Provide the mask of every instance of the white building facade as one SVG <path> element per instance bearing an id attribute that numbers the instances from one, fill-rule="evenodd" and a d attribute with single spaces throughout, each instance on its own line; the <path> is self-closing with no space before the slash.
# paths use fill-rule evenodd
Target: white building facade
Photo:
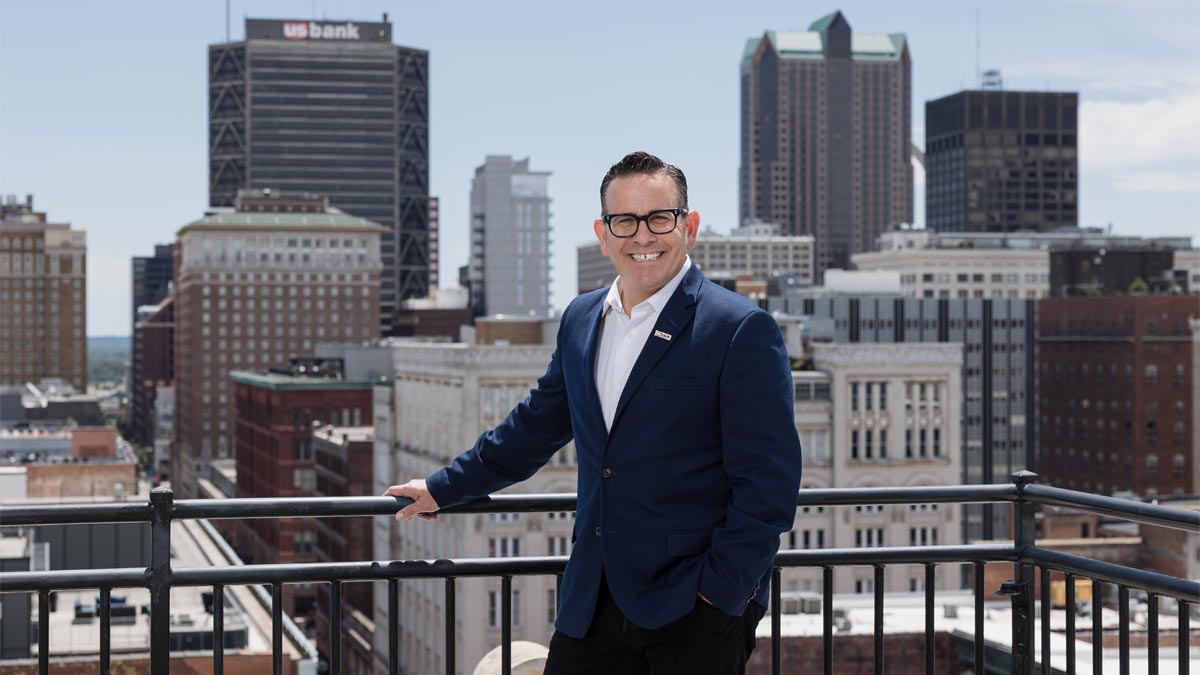
<path id="1" fill-rule="evenodd" d="M 554 345 L 496 347 L 459 344 L 407 344 L 394 346 L 394 386 L 375 388 L 375 476 L 377 491 L 435 472 L 474 444 L 479 435 L 499 423 L 533 388 L 549 362 Z M 390 518 L 375 519 L 375 558 L 381 560 L 419 560 L 564 555 L 570 554 L 574 513 L 446 515 L 434 523 L 419 521 L 399 523 Z M 442 580 L 400 582 L 400 648 L 403 672 L 432 673 L 445 671 L 445 588 Z M 456 599 L 457 663 L 462 671 L 469 673 L 487 652 L 500 644 L 500 578 L 458 579 Z M 554 577 L 514 577 L 512 638 L 549 645 L 558 608 Z M 577 487 L 574 443 L 570 443 L 531 478 L 508 489 L 505 493 L 573 493 Z M 387 584 L 376 584 L 375 625 L 389 626 Z M 375 652 L 387 660 L 387 629 L 375 631 Z"/>
<path id="2" fill-rule="evenodd" d="M 698 234 L 696 246 L 689 253 L 694 263 L 710 278 L 734 278 L 747 275 L 757 279 L 765 279 L 780 275 L 789 275 L 795 284 L 808 285 L 814 282 L 814 238 L 810 235 L 789 236 L 780 234 L 778 225 L 763 223 L 751 223 L 724 236 L 708 228 Z M 611 284 L 616 274 L 611 262 L 602 253 L 598 241 L 578 246 L 578 291 L 582 293 Z"/>
<path id="3" fill-rule="evenodd" d="M 961 473 L 962 345 L 943 343 L 911 344 L 815 344 L 812 348 L 814 371 L 794 372 L 796 426 L 804 449 L 802 488 L 949 486 L 959 484 Z M 961 509 L 929 504 L 799 508 L 792 530 L 783 535 L 780 549 L 858 548 L 892 546 L 956 545 L 962 542 Z M 835 593 L 868 593 L 874 590 L 873 568 L 852 567 L 835 570 Z M 887 566 L 885 592 L 924 590 L 924 566 Z M 822 569 L 788 568 L 782 572 L 783 592 L 822 590 Z M 956 566 L 938 566 L 936 580 L 939 589 L 958 589 L 962 578 Z"/>

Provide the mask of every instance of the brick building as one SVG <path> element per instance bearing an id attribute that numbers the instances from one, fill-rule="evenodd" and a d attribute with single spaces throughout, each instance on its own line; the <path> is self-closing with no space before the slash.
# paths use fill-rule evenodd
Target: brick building
<path id="1" fill-rule="evenodd" d="M 365 382 L 350 382 L 330 377 L 301 375 L 298 365 L 293 373 L 233 371 L 230 376 L 234 384 L 237 479 L 237 497 L 271 498 L 280 497 L 311 497 L 317 495 L 317 469 L 314 460 L 313 429 L 325 424 L 359 427 L 372 425 L 372 384 Z M 247 564 L 316 562 L 316 526 L 311 519 L 282 518 L 238 521 L 234 538 L 235 548 Z M 314 607 L 315 589 L 301 585 L 288 585 L 284 587 L 285 611 L 294 616 L 308 614 Z"/>
<path id="2" fill-rule="evenodd" d="M 240 194 L 234 208 L 215 208 L 180 230 L 176 246 L 175 341 L 176 415 L 172 462 L 172 482 L 179 498 L 198 497 L 198 480 L 207 474 L 208 461 L 232 456 L 233 401 L 228 372 L 239 369 L 259 370 L 288 366 L 290 357 L 310 354 L 316 343 L 332 341 L 362 342 L 378 337 L 380 321 L 381 226 L 330 208 L 324 198 L 267 191 Z"/>
<path id="3" fill-rule="evenodd" d="M 1193 336 L 1190 324 L 1200 313 L 1194 296 L 1108 296 L 1046 299 L 1038 305 L 1037 371 L 1039 404 L 1037 470 L 1043 481 L 1062 487 L 1101 494 L 1131 492 L 1141 497 L 1200 493 L 1196 469 L 1199 450 L 1194 443 L 1195 407 Z"/>
<path id="4" fill-rule="evenodd" d="M 50 378 L 61 378 L 82 392 L 87 388 L 86 309 L 86 235 L 68 224 L 48 222 L 45 212 L 34 212 L 32 194 L 22 202 L 10 195 L 0 205 L 0 304 L 4 309 L 4 319 L 0 326 L 0 385 L 18 385 Z"/>
<path id="5" fill-rule="evenodd" d="M 312 438 L 318 496 L 327 497 L 365 496 L 373 494 L 372 456 L 374 445 L 374 427 L 340 427 L 329 425 L 314 431 Z M 353 675 L 371 672 L 372 664 L 371 646 L 374 629 L 372 583 L 349 583 L 342 586 L 340 609 L 344 634 L 342 646 L 342 672 Z M 316 520 L 316 557 L 320 562 L 340 563 L 373 560 L 372 518 L 326 518 Z M 317 588 L 316 624 L 318 650 L 326 661 L 330 654 L 330 618 L 332 609 L 329 584 L 319 584 Z"/>

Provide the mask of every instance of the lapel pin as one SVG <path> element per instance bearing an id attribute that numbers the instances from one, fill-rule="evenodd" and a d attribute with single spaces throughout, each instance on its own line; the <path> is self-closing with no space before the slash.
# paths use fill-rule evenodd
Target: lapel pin
<path id="1" fill-rule="evenodd" d="M 654 336 L 669 342 L 672 338 L 671 335 L 660 330 L 654 330 Z"/>

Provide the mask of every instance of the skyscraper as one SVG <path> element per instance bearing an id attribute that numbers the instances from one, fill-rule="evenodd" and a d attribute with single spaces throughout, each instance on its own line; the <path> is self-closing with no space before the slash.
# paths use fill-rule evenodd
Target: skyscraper
<path id="1" fill-rule="evenodd" d="M 34 211 L 32 194 L 22 201 L 10 195 L 0 205 L 0 304 L 3 308 L 3 320 L 0 324 L 0 385 L 17 385 L 49 378 L 62 378 L 82 393 L 87 387 L 86 313 L 86 234 L 68 224 L 47 222 L 46 213 Z"/>
<path id="2" fill-rule="evenodd" d="M 488 156 L 483 165 L 477 167 L 471 190 L 471 253 L 467 272 L 471 295 L 471 306 L 476 315 L 498 314 L 547 315 L 550 310 L 550 237 L 548 183 L 549 172 L 529 171 L 529 159 L 515 160 L 510 156 Z"/>
<path id="3" fill-rule="evenodd" d="M 1027 92 L 992 90 L 963 91 L 926 103 L 926 203 L 928 228 L 936 231 L 1009 232 L 1021 230 L 1044 231 L 1077 226 L 1077 118 L 1078 95 L 1073 92 Z"/>
<path id="4" fill-rule="evenodd" d="M 429 238 L 428 51 L 394 45 L 386 15 L 382 23 L 246 19 L 244 41 L 209 46 L 209 186 L 211 206 L 231 206 L 240 188 L 271 189 L 314 193 L 328 197 L 332 206 L 385 226 L 382 244 L 381 331 L 389 335 L 394 311 L 402 299 L 428 296 L 430 275 Z"/>
<path id="5" fill-rule="evenodd" d="M 815 269 L 819 279 L 827 267 L 849 268 L 851 253 L 870 250 L 877 236 L 891 224 L 911 222 L 913 215 L 913 182 L 911 162 L 911 63 L 905 35 L 854 33 L 840 11 L 814 22 L 806 32 L 768 32 L 747 42 L 741 65 L 741 133 L 740 216 L 743 222 L 754 219 L 782 224 L 785 234 L 810 234 L 816 238 Z"/>

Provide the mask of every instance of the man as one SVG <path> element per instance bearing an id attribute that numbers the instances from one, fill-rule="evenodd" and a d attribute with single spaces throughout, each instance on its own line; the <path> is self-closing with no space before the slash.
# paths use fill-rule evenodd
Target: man
<path id="1" fill-rule="evenodd" d="M 619 274 L 612 286 L 575 298 L 563 313 L 555 353 L 534 391 L 497 427 L 481 436 L 474 447 L 428 478 L 389 488 L 384 494 L 414 499 L 396 518 L 434 518 L 437 508 L 471 501 L 528 478 L 573 437 L 578 459 L 578 500 L 573 549 L 563 579 L 561 606 L 545 672 L 549 674 L 614 673 L 742 673 L 754 642 L 754 629 L 765 613 L 771 564 L 782 534 L 793 524 L 801 467 L 800 445 L 794 425 L 792 384 L 786 351 L 776 321 L 749 301 L 706 280 L 686 254 L 696 243 L 700 214 L 688 210 L 686 179 L 680 170 L 647 153 L 633 152 L 612 167 L 601 183 L 602 217 L 594 222 L 595 235 Z"/>

